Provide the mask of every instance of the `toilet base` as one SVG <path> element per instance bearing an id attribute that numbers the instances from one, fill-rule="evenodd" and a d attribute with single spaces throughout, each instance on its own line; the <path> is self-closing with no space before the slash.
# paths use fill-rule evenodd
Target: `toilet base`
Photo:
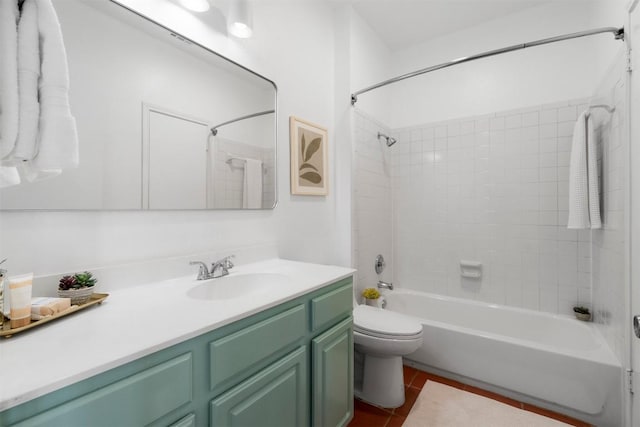
<path id="1" fill-rule="evenodd" d="M 365 353 L 364 358 L 364 370 L 362 380 L 362 389 L 355 396 L 372 404 L 386 408 L 396 408 L 402 406 L 405 401 L 405 394 L 403 376 L 402 356 L 391 356 L 383 357 Z"/>

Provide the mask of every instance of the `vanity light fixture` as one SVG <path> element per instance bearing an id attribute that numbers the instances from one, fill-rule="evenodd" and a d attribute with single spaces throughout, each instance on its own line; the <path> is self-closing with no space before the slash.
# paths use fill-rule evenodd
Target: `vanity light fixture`
<path id="1" fill-rule="evenodd" d="M 252 27 L 252 17 L 247 0 L 232 0 L 229 11 L 228 20 L 228 29 L 229 33 L 239 38 L 250 38 L 253 32 Z"/>
<path id="2" fill-rule="evenodd" d="M 208 0 L 179 0 L 182 5 L 189 10 L 196 12 L 205 12 L 210 9 L 210 5 Z"/>

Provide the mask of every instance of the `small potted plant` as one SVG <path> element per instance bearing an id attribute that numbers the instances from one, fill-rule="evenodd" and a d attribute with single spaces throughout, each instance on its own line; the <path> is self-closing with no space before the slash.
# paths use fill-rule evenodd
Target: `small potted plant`
<path id="1" fill-rule="evenodd" d="M 58 295 L 62 298 L 71 298 L 71 305 L 78 305 L 86 303 L 90 299 L 97 281 L 91 272 L 86 271 L 81 273 L 76 273 L 72 275 L 63 276 L 59 282 Z"/>
<path id="2" fill-rule="evenodd" d="M 366 299 L 365 300 L 366 305 L 368 305 L 376 307 L 378 306 L 378 298 L 380 297 L 380 293 L 377 289 L 373 288 L 367 288 L 362 292 L 362 296 Z"/>
<path id="3" fill-rule="evenodd" d="M 577 319 L 584 321 L 590 321 L 591 319 L 591 314 L 589 308 L 584 306 L 576 306 L 572 308 Z"/>

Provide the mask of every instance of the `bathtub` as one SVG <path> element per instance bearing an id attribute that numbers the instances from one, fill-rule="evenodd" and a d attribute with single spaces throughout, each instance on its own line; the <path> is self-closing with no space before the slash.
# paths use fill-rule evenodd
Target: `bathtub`
<path id="1" fill-rule="evenodd" d="M 544 313 L 401 289 L 386 292 L 387 309 L 399 312 L 415 318 L 423 324 L 424 339 L 421 348 L 407 357 L 407 363 L 446 376 L 484 387 L 517 399 L 573 416 L 600 426 L 620 426 L 622 417 L 622 370 L 621 365 L 593 324 L 578 321 L 571 317 Z"/>

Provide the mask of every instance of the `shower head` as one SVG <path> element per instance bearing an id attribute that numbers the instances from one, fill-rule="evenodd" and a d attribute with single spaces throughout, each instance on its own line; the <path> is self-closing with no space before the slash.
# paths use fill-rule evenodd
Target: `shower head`
<path id="1" fill-rule="evenodd" d="M 383 138 L 386 140 L 386 144 L 389 148 L 397 142 L 397 139 L 388 136 L 379 132 L 378 133 L 378 139 Z"/>

